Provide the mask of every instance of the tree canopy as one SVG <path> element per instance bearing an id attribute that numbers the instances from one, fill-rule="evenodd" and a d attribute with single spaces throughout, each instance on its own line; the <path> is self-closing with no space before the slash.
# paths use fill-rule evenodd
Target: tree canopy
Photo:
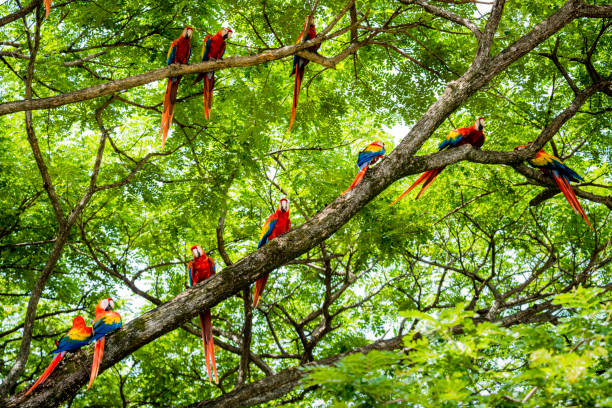
<path id="1" fill-rule="evenodd" d="M 0 127 L 0 406 L 224 407 L 283 404 L 289 406 L 609 406 L 612 302 L 611 129 L 612 6 L 596 0 L 539 0 L 253 1 L 54 0 L 47 20 L 43 0 L 9 0 L 0 5 Z M 86 392 L 93 352 L 90 346 L 66 357 L 46 382 L 28 396 L 23 395 L 50 362 L 49 352 L 79 314 L 91 323 L 97 301 L 112 296 L 125 326 L 108 338 L 99 377 Z M 575 214 L 551 177 L 525 164 L 542 147 L 585 178 L 573 188 L 594 229 Z M 440 140 L 453 129 L 472 125 L 478 116 L 487 118 L 483 149 L 464 146 L 437 153 Z M 197 313 L 211 307 L 220 383 L 211 385 L 207 378 Z M 292 230 L 257 250 L 260 228 L 284 196 L 290 199 Z M 186 266 L 194 243 L 213 255 L 218 269 L 215 276 L 189 289 Z M 166 78 L 183 75 L 166 149 L 161 150 L 159 129 Z M 357 153 L 374 140 L 384 141 L 388 155 L 368 170 L 362 182 L 348 194 L 341 195 L 355 177 Z M 203 38 L 225 27 L 234 29 L 223 60 L 200 62 Z M 188 24 L 195 29 L 190 64 L 166 66 L 168 48 Z M 292 56 L 308 58 L 295 123 L 287 132 L 293 95 Z M 413 194 L 388 207 L 423 171 L 447 167 L 418 201 Z M 216 71 L 211 120 L 204 119 L 201 83 L 192 84 L 198 73 Z M 252 309 L 252 284 L 267 273 L 271 275 L 258 308 Z M 315 39 L 295 43 L 308 15 L 318 27 Z M 307 49 L 321 43 L 318 55 Z M 513 149 L 533 141 L 525 151 Z"/>

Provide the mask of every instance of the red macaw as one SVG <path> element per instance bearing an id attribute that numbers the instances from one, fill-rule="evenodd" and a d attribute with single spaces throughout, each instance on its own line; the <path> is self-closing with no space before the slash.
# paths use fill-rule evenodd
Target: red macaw
<path id="1" fill-rule="evenodd" d="M 585 212 L 581 206 L 571 186 L 570 182 L 580 182 L 584 179 L 572 169 L 563 163 L 560 159 L 553 155 L 546 153 L 543 149 L 536 153 L 536 157 L 527 161 L 534 167 L 539 169 L 545 174 L 553 179 L 575 212 L 583 218 L 590 228 L 594 230 Z M 528 147 L 528 145 L 515 147 L 515 150 L 522 150 Z"/>
<path id="2" fill-rule="evenodd" d="M 202 61 L 213 61 L 222 59 L 226 48 L 226 39 L 230 39 L 233 34 L 233 30 L 229 28 L 224 28 L 216 33 L 214 36 L 206 35 L 202 49 Z M 194 82 L 194 84 L 204 79 L 203 85 L 204 106 L 205 116 L 206 120 L 210 120 L 210 112 L 212 105 L 212 101 L 214 85 L 214 71 L 203 73 L 198 75 Z"/>
<path id="3" fill-rule="evenodd" d="M 215 274 L 215 269 L 214 260 L 205 254 L 199 245 L 194 245 L 191 249 L 194 259 L 188 263 L 190 287 L 201 281 L 209 278 Z M 217 369 L 215 360 L 213 335 L 212 328 L 212 322 L 210 308 L 199 314 L 201 329 L 201 333 L 205 354 L 206 365 L 209 379 L 209 383 L 211 380 L 211 363 L 213 368 L 215 380 L 218 383 Z"/>
<path id="4" fill-rule="evenodd" d="M 44 0 L 45 7 L 46 9 L 46 13 L 45 18 L 48 19 L 52 2 L 52 0 Z"/>
<path id="5" fill-rule="evenodd" d="M 485 138 L 483 131 L 485 119 L 480 116 L 472 126 L 452 130 L 441 143 L 439 146 L 439 151 L 449 148 L 455 148 L 462 145 L 469 144 L 479 149 L 484 144 Z M 431 184 L 440 173 L 444 170 L 445 167 L 436 168 L 425 172 L 404 192 L 394 201 L 389 205 L 391 206 L 403 198 L 407 194 L 417 186 L 423 182 L 423 186 L 415 199 L 419 198 Z"/>
<path id="6" fill-rule="evenodd" d="M 370 165 L 376 163 L 382 156 L 383 158 L 386 151 L 384 143 L 380 141 L 375 141 L 367 146 L 367 147 L 358 154 L 357 165 L 360 169 L 356 176 L 354 180 L 347 190 L 341 194 L 344 195 L 351 190 L 360 183 Z"/>
<path id="7" fill-rule="evenodd" d="M 295 118 L 296 109 L 298 104 L 301 83 L 303 79 L 305 67 L 309 62 L 309 60 L 294 54 L 293 63 L 293 67 L 290 76 L 295 75 L 294 88 L 294 93 L 289 128 L 290 131 Z M 311 22 L 306 33 L 305 42 L 316 37 L 316 31 L 315 24 Z M 296 44 L 301 43 L 306 29 L 306 24 L 309 22 L 307 17 L 303 29 L 298 38 Z M 308 50 L 314 53 L 322 46 L 318 44 L 308 48 Z"/>
<path id="8" fill-rule="evenodd" d="M 52 353 L 57 354 L 41 376 L 31 387 L 26 393 L 25 395 L 29 394 L 47 379 L 65 355 L 66 353 L 75 351 L 86 345 L 90 344 L 93 338 L 92 335 L 92 327 L 87 327 L 83 316 L 76 316 L 73 321 L 72 327 L 56 344 L 56 349 L 51 352 Z"/>
<path id="9" fill-rule="evenodd" d="M 103 356 L 106 336 L 122 327 L 122 319 L 119 313 L 113 311 L 114 306 L 114 302 L 112 298 L 107 298 L 100 300 L 96 307 L 94 320 L 92 325 L 93 329 L 93 340 L 95 340 L 95 347 L 92 366 L 88 388 L 89 389 L 97 376 Z"/>
<path id="10" fill-rule="evenodd" d="M 176 101 L 178 86 L 182 76 L 178 76 L 169 78 L 163 104 L 163 110 L 161 124 L 160 134 L 162 138 L 162 150 L 163 150 L 167 136 L 172 120 L 174 112 L 174 105 Z M 175 63 L 182 64 L 188 64 L 191 53 L 191 47 L 190 43 L 193 33 L 193 27 L 186 26 L 181 35 L 178 39 L 173 41 L 169 49 L 167 59 L 167 66 Z"/>
<path id="11" fill-rule="evenodd" d="M 289 202 L 287 198 L 282 198 L 275 213 L 268 217 L 262 229 L 258 245 L 258 249 L 265 245 L 268 241 L 284 234 L 290 230 L 291 226 L 291 222 L 289 218 Z M 253 298 L 253 307 L 256 308 L 260 299 L 268 279 L 268 273 L 266 275 L 257 280 L 255 286 L 255 290 Z"/>

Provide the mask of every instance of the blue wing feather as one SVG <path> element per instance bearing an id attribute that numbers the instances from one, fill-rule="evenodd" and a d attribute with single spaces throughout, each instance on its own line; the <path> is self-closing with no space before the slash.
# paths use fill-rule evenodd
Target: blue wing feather
<path id="1" fill-rule="evenodd" d="M 188 272 L 189 277 L 189 281 L 191 288 L 194 285 L 193 282 L 192 270 L 193 268 L 191 263 L 190 262 Z"/>
<path id="2" fill-rule="evenodd" d="M 172 48 L 168 58 L 167 65 L 174 63 L 174 60 L 177 46 L 176 45 L 173 47 Z"/>
<path id="3" fill-rule="evenodd" d="M 209 54 L 212 42 L 212 38 L 209 38 L 206 43 L 205 51 L 203 56 L 202 61 L 208 61 L 209 59 Z"/>
<path id="4" fill-rule="evenodd" d="M 264 233 L 260 240 L 258 244 L 258 249 L 262 246 L 266 244 L 268 241 L 268 239 L 274 229 L 275 225 L 276 225 L 277 219 L 275 219 L 270 222 L 268 226 L 268 230 Z"/>

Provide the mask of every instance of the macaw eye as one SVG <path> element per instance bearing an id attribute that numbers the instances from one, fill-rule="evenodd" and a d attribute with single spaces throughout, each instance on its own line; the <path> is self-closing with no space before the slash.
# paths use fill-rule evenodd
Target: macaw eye
<path id="1" fill-rule="evenodd" d="M 103 299 L 100 303 L 101 307 L 104 309 L 106 309 L 107 308 L 109 303 L 107 299 Z"/>

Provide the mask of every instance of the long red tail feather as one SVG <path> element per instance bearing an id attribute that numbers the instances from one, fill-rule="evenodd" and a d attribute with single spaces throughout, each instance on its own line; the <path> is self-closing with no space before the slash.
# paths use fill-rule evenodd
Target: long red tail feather
<path id="1" fill-rule="evenodd" d="M 210 310 L 206 310 L 204 313 L 200 314 L 200 319 L 202 339 L 205 352 L 205 356 L 206 364 L 209 380 L 212 381 L 211 372 L 211 363 L 213 370 L 215 380 L 218 384 L 218 378 L 215 358 L 214 349 L 214 342 L 212 330 L 212 321 L 211 314 Z"/>
<path id="2" fill-rule="evenodd" d="M 288 131 L 290 132 L 293 123 L 295 118 L 296 110 L 298 103 L 301 84 L 304 74 L 304 68 L 296 67 L 295 73 L 294 90 L 291 115 L 290 120 Z"/>
<path id="3" fill-rule="evenodd" d="M 174 107 L 176 100 L 178 87 L 181 77 L 179 77 L 174 83 L 171 77 L 168 81 L 166 92 L 164 97 L 163 110 L 162 114 L 160 134 L 162 138 L 162 150 L 164 149 L 165 143 L 170 126 L 171 125 L 174 112 Z"/>
<path id="4" fill-rule="evenodd" d="M 396 199 L 389 205 L 390 207 L 399 201 L 406 195 L 416 187 L 428 178 L 429 176 L 433 171 L 434 170 L 431 170 L 424 172 L 415 182 Z"/>
<path id="5" fill-rule="evenodd" d="M 363 178 L 370 164 L 366 164 L 357 174 L 354 180 L 350 186 L 341 194 L 344 195 L 347 193 L 359 184 Z"/>
<path id="6" fill-rule="evenodd" d="M 99 371 L 99 367 L 102 360 L 104 350 L 105 336 L 96 341 L 94 352 L 92 367 L 90 375 L 90 381 L 89 379 L 88 389 L 90 388 L 97 376 Z"/>
<path id="7" fill-rule="evenodd" d="M 52 2 L 52 0 L 44 0 L 46 11 L 46 13 L 45 18 L 48 19 Z"/>
<path id="8" fill-rule="evenodd" d="M 49 376 L 54 370 L 64 356 L 66 352 L 64 351 L 57 354 L 38 380 L 36 381 L 26 393 L 25 395 L 29 394 L 48 378 Z"/>
<path id="9" fill-rule="evenodd" d="M 558 186 L 562 192 L 568 202 L 576 214 L 580 215 L 585 221 L 590 228 L 594 230 L 585 212 L 581 206 L 571 186 L 567 180 L 560 176 L 553 173 L 552 176 Z"/>
<path id="10" fill-rule="evenodd" d="M 435 169 L 431 169 L 430 174 L 419 192 L 416 197 L 415 200 L 419 199 L 421 196 L 425 191 L 430 186 L 437 176 L 441 173 L 444 168 L 439 168 Z"/>
<path id="11" fill-rule="evenodd" d="M 266 274 L 266 275 L 256 281 L 254 294 L 253 299 L 253 308 L 256 308 L 258 304 L 268 279 L 269 274 Z"/>

